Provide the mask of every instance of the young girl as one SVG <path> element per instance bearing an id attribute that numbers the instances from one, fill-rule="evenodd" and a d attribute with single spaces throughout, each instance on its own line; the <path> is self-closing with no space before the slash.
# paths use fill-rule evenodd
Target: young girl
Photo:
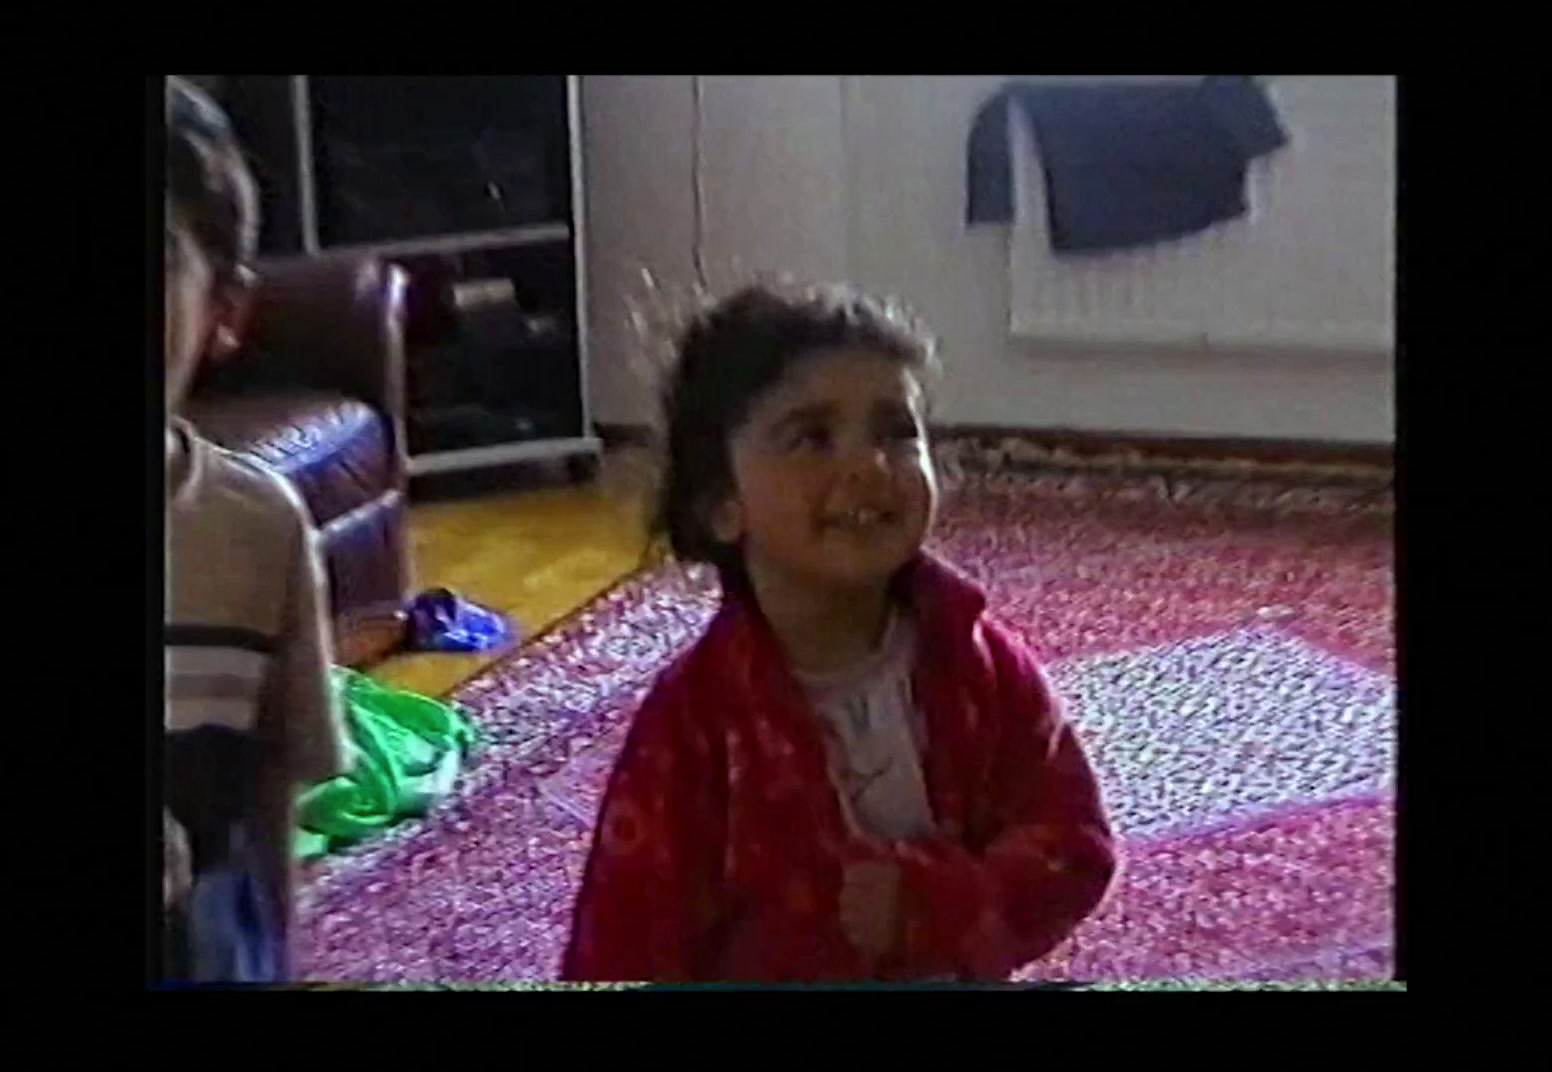
<path id="1" fill-rule="evenodd" d="M 686 330 L 665 400 L 669 457 L 655 522 L 679 558 L 715 565 L 724 591 L 722 607 L 701 640 L 660 677 L 638 713 L 609 784 L 578 902 L 562 976 L 575 980 L 800 982 L 857 979 L 1000 979 L 1051 950 L 1101 901 L 1116 867 L 1111 835 L 1093 774 L 1040 669 L 1020 643 L 985 614 L 983 594 L 921 548 L 935 512 L 936 484 L 924 424 L 924 377 L 933 359 L 932 342 L 888 308 L 846 292 L 822 289 L 792 296 L 754 286 L 729 297 Z"/>

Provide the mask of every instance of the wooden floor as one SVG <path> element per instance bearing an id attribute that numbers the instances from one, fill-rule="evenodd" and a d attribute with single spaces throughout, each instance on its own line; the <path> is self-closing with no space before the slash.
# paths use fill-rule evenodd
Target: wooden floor
<path id="1" fill-rule="evenodd" d="M 556 621 L 637 567 L 645 548 L 639 460 L 615 455 L 606 460 L 603 473 L 595 483 L 573 487 L 560 478 L 541 475 L 524 481 L 523 490 L 496 490 L 454 500 L 416 501 L 412 493 L 410 526 L 417 590 L 440 586 L 512 616 L 527 637 Z M 421 654 L 393 657 L 367 671 L 381 681 L 431 696 L 441 695 L 493 660 L 490 656 Z"/>

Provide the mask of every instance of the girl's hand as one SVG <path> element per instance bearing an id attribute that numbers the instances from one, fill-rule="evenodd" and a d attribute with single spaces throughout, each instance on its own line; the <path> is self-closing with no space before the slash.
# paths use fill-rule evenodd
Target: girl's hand
<path id="1" fill-rule="evenodd" d="M 840 920 L 848 939 L 861 951 L 874 958 L 884 957 L 893 952 L 898 945 L 900 924 L 899 902 L 900 869 L 895 863 L 870 861 L 850 865 L 846 870 L 839 899 Z"/>

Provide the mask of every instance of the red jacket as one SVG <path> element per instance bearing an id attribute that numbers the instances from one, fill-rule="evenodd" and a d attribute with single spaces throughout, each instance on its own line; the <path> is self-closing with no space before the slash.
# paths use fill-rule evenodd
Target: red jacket
<path id="1" fill-rule="evenodd" d="M 749 599 L 728 597 L 701 641 L 664 672 L 637 714 L 609 784 L 583 881 L 562 973 L 569 980 L 794 982 L 855 979 L 1002 978 L 1053 949 L 1101 900 L 1117 867 L 1112 839 L 1092 770 L 1038 667 L 1022 645 L 984 614 L 985 596 L 951 569 L 923 555 L 910 569 L 907 582 L 917 614 L 918 643 L 914 687 L 931 742 L 922 761 L 938 835 L 927 841 L 881 844 L 851 829 L 830 777 L 822 731 L 764 618 Z M 885 962 L 874 962 L 851 945 L 839 921 L 838 898 L 847 864 L 891 859 L 901 867 L 902 947 Z"/>

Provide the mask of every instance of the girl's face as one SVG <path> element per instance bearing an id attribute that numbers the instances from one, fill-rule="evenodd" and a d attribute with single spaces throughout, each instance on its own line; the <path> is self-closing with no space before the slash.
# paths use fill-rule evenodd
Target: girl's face
<path id="1" fill-rule="evenodd" d="M 936 505 L 936 484 L 926 435 L 922 389 L 913 372 L 899 362 L 866 350 L 844 349 L 809 355 L 757 401 L 730 443 L 735 492 L 712 516 L 714 534 L 723 542 L 741 542 L 752 572 L 842 589 L 880 585 L 918 552 L 929 528 Z"/>

